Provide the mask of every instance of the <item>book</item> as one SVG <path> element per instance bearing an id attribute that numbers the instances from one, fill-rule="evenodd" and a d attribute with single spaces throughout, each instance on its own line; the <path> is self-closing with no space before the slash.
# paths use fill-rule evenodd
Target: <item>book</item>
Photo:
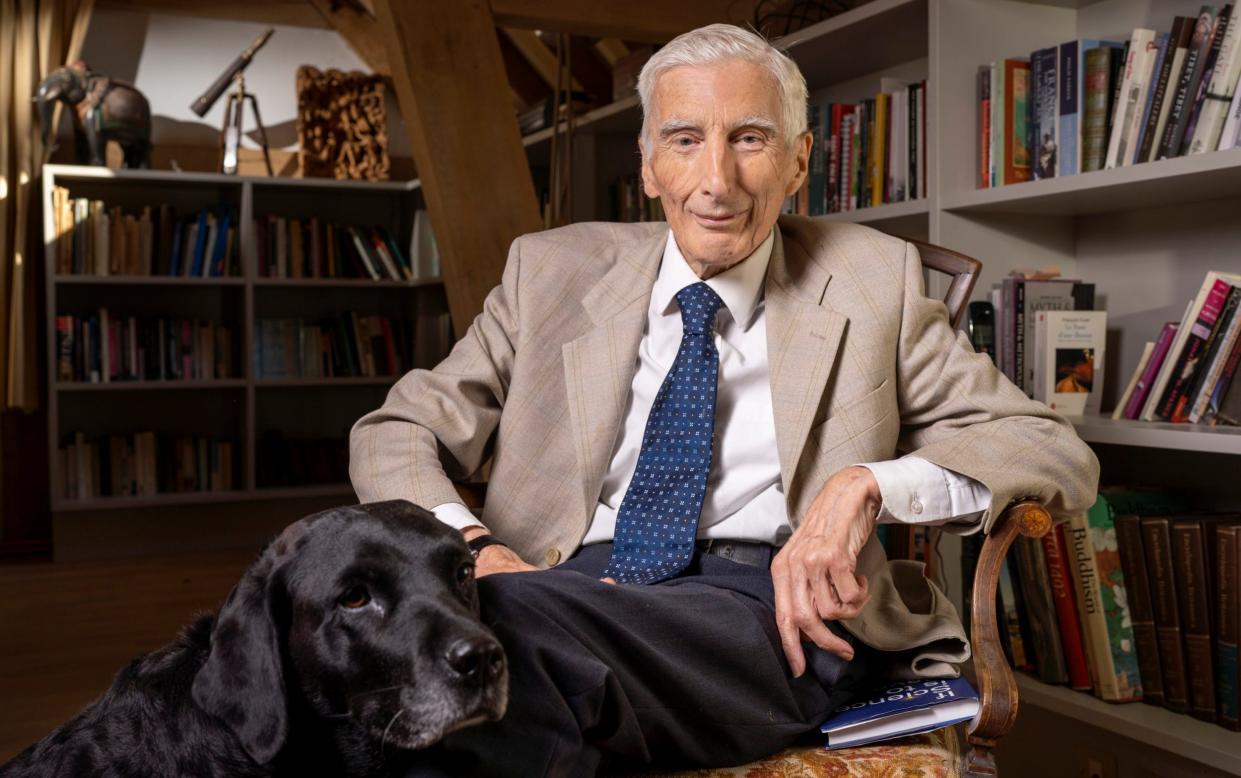
<path id="1" fill-rule="evenodd" d="M 1151 601 L 1150 584 L 1143 551 L 1140 517 L 1136 514 L 1126 513 L 1115 516 L 1117 544 L 1126 585 L 1127 599 L 1136 646 L 1139 669 L 1143 690 L 1143 700 L 1151 704 L 1162 705 L 1164 700 L 1163 679 L 1158 650 L 1158 641 Z"/>
<path id="2" fill-rule="evenodd" d="M 1236 425 L 1241 424 L 1241 381 L 1235 378 L 1241 358 L 1241 337 L 1233 344 L 1233 348 L 1209 401 L 1203 421 L 1213 424 L 1221 424 Z"/>
<path id="3" fill-rule="evenodd" d="M 1071 517 L 1067 535 L 1074 563 L 1072 568 L 1084 639 L 1090 646 L 1090 657 L 1095 666 L 1095 694 L 1107 702 L 1137 701 L 1143 696 L 1131 622 L 1126 602 L 1126 594 L 1117 546 L 1112 507 L 1105 497 L 1100 496 L 1085 515 L 1076 514 Z"/>
<path id="4" fill-rule="evenodd" d="M 1109 97 L 1112 92 L 1113 60 L 1119 57 L 1123 44 L 1114 44 L 1101 41 L 1082 41 L 1082 114 L 1080 136 L 1080 173 L 1103 169 L 1106 157 L 1109 136 L 1110 106 Z"/>
<path id="5" fill-rule="evenodd" d="M 888 683 L 851 703 L 840 706 L 819 728 L 826 737 L 826 748 L 831 749 L 855 746 L 922 733 L 970 720 L 977 715 L 979 708 L 978 694 L 966 679 L 960 677 Z"/>
<path id="6" fill-rule="evenodd" d="M 1041 538 L 1056 615 L 1070 687 L 1078 690 L 1089 691 L 1092 687 L 1088 658 L 1085 652 L 1072 579 L 1069 570 L 1068 549 L 1064 533 L 1064 524 L 1059 524 Z"/>
<path id="7" fill-rule="evenodd" d="M 1209 74 L 1204 74 L 1202 96 L 1193 135 L 1187 150 L 1187 154 L 1197 154 L 1216 150 L 1241 71 L 1241 18 L 1221 12 L 1221 19 L 1228 15 L 1228 24 L 1223 30 L 1213 71 Z"/>
<path id="8" fill-rule="evenodd" d="M 1154 616 L 1160 664 L 1163 674 L 1164 706 L 1172 710 L 1184 713 L 1189 711 L 1189 692 L 1184 643 L 1181 631 L 1177 586 L 1173 570 L 1170 519 L 1164 516 L 1143 516 L 1141 520 L 1144 553 L 1151 586 L 1152 611 Z"/>
<path id="9" fill-rule="evenodd" d="M 1004 91 L 1003 95 L 1001 132 L 1002 148 L 1002 183 L 1006 185 L 1031 180 L 1032 176 L 1032 163 L 1029 140 L 1030 63 L 1023 59 L 1007 59 L 1003 64 Z"/>
<path id="10" fill-rule="evenodd" d="M 1123 167 L 1132 156 L 1131 152 L 1136 140 L 1134 136 L 1143 104 L 1142 100 L 1152 60 L 1157 50 L 1156 31 L 1145 28 L 1137 28 L 1133 32 L 1126 55 L 1119 87 L 1119 95 L 1113 117 L 1104 168 Z"/>
<path id="11" fill-rule="evenodd" d="M 1241 688 L 1238 677 L 1238 669 L 1241 662 L 1241 585 L 1241 526 L 1234 524 L 1221 524 L 1216 526 L 1217 575 L 1215 620 L 1218 626 L 1216 660 L 1216 695 L 1219 723 L 1229 729 L 1241 732 Z"/>
<path id="12" fill-rule="evenodd" d="M 1029 670 L 1034 668 L 1032 656 L 1027 647 L 1026 632 L 1023 621 L 1024 610 L 1021 603 L 1019 591 L 1013 580 L 1011 559 L 1006 557 L 1000 568 L 999 584 L 997 588 L 997 615 L 1002 621 L 1001 638 L 1008 652 L 1010 662 L 1015 668 Z"/>
<path id="13" fill-rule="evenodd" d="M 1176 423 L 1196 422 L 1205 410 L 1206 402 L 1211 390 L 1206 386 L 1209 382 L 1212 389 L 1223 367 L 1220 351 L 1226 356 L 1231 349 L 1230 337 L 1235 334 L 1234 322 L 1241 298 L 1241 287 L 1232 285 L 1202 349 L 1202 354 L 1187 388 L 1173 410 L 1171 420 Z"/>
<path id="14" fill-rule="evenodd" d="M 1034 395 L 1034 346 L 1033 329 L 1036 312 L 1043 310 L 1091 310 L 1094 306 L 1094 285 L 1068 279 L 1035 280 L 1031 279 L 1015 279 L 1015 285 L 1017 326 L 1014 344 L 1015 349 L 1016 369 L 1021 377 L 1020 385 L 1029 397 Z"/>
<path id="15" fill-rule="evenodd" d="M 1038 676 L 1044 683 L 1067 684 L 1069 680 L 1053 599 L 1052 587 L 1041 542 L 1036 539 L 1021 537 L 1014 545 L 1017 568 L 1023 600 L 1028 618 L 1029 630 Z"/>
<path id="16" fill-rule="evenodd" d="M 1174 359 L 1171 354 L 1163 372 L 1163 386 L 1158 401 L 1151 409 L 1151 418 L 1170 420 L 1177 403 L 1188 387 L 1200 362 L 1208 338 L 1229 294 L 1232 285 L 1241 283 L 1241 276 L 1209 272 L 1193 308 L 1195 312 L 1189 323 L 1178 331 L 1179 349 L 1175 341 L 1173 345 Z"/>
<path id="17" fill-rule="evenodd" d="M 1231 19 L 1232 5 L 1225 5 L 1215 19 L 1210 46 L 1207 52 L 1197 90 L 1190 105 L 1183 138 L 1179 153 L 1183 155 L 1188 153 L 1196 128 L 1206 93 L 1211 83 L 1216 63 L 1219 59 L 1228 29 L 1232 23 Z"/>
<path id="18" fill-rule="evenodd" d="M 1159 90 L 1159 82 L 1167 56 L 1170 38 L 1170 33 L 1158 32 L 1155 40 L 1156 50 L 1145 75 L 1146 80 L 1140 100 L 1142 107 L 1139 113 L 1135 115 L 1134 138 L 1132 149 L 1127 158 L 1126 165 L 1146 161 L 1146 157 L 1149 153 L 1149 145 L 1146 140 L 1146 135 L 1151 123 L 1151 114 L 1156 96 Z"/>
<path id="19" fill-rule="evenodd" d="M 1181 632 L 1184 643 L 1188 677 L 1190 709 L 1193 717 L 1212 722 L 1216 720 L 1215 697 L 1215 679 L 1213 656 L 1215 649 L 1212 633 L 1211 608 L 1207 593 L 1209 588 L 1202 520 L 1185 518 L 1174 520 L 1171 525 L 1173 571 L 1176 581 Z"/>
<path id="20" fill-rule="evenodd" d="M 1189 117 L 1212 41 L 1216 17 L 1215 5 L 1203 5 L 1195 19 L 1190 41 L 1164 130 L 1160 140 L 1157 158 L 1162 159 L 1179 156 Z"/>
<path id="21" fill-rule="evenodd" d="M 1080 109 L 1082 102 L 1080 50 L 1079 41 L 1073 40 L 1059 45 L 1057 52 L 1057 94 L 1055 140 L 1058 158 L 1057 174 L 1061 176 L 1079 173 L 1079 149 Z"/>
<path id="22" fill-rule="evenodd" d="M 1098 412 L 1102 394 L 1106 335 L 1106 311 L 1038 311 L 1036 315 L 1034 397 L 1060 413 L 1070 415 Z"/>
<path id="23" fill-rule="evenodd" d="M 1158 158 L 1159 146 L 1168 118 L 1189 47 L 1196 19 L 1192 17 L 1176 16 L 1167 46 L 1167 50 L 1156 83 L 1150 112 L 1139 152 L 1139 159 L 1143 161 L 1153 161 Z"/>
<path id="24" fill-rule="evenodd" d="M 1145 371 L 1155 347 L 1155 342 L 1148 341 L 1144 345 L 1139 361 L 1113 411 L 1112 418 L 1117 419 L 1125 418 L 1124 413 L 1136 389 L 1141 376 Z"/>
<path id="25" fill-rule="evenodd" d="M 1032 176 L 1036 180 L 1055 177 L 1058 169 L 1057 125 L 1056 114 L 1058 106 L 1057 93 L 1059 52 L 1055 46 L 1034 51 L 1030 57 L 1030 142 L 1032 158 Z"/>

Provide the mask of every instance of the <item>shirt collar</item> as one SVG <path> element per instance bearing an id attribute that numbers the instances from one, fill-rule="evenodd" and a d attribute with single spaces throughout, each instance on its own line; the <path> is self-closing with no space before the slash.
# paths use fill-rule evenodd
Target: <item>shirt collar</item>
<path id="1" fill-rule="evenodd" d="M 704 281 L 720 297 L 733 319 L 743 330 L 748 329 L 753 314 L 762 296 L 764 282 L 774 243 L 774 227 L 765 240 L 746 258 L 725 271 Z M 688 265 L 670 229 L 656 282 L 652 290 L 652 299 L 659 313 L 667 314 L 672 311 L 675 296 L 680 290 L 701 280 Z"/>

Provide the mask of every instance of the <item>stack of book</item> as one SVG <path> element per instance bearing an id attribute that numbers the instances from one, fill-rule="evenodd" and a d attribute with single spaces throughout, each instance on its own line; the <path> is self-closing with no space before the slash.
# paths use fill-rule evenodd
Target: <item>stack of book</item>
<path id="1" fill-rule="evenodd" d="M 232 441 L 198 437 L 165 435 L 152 432 L 90 436 L 78 432 L 59 450 L 60 492 L 65 499 L 76 500 L 114 496 L 149 496 L 168 493 L 236 490 L 236 447 Z"/>
<path id="2" fill-rule="evenodd" d="M 255 219 L 258 274 L 270 278 L 323 278 L 410 281 L 421 277 L 388 231 L 380 226 L 368 227 L 332 224 L 316 218 L 283 217 L 269 215 Z"/>
<path id="3" fill-rule="evenodd" d="M 237 377 L 235 335 L 231 328 L 211 321 L 184 319 L 166 316 L 116 317 L 105 308 L 100 308 L 97 313 L 84 316 L 60 315 L 56 316 L 57 356 L 57 381 L 106 383 L 118 381 L 216 379 Z"/>
<path id="4" fill-rule="evenodd" d="M 52 194 L 52 213 L 55 235 L 55 272 L 59 275 L 119 275 L 197 277 L 240 276 L 236 209 L 227 205 L 201 209 L 193 214 L 179 215 L 171 205 L 146 206 L 136 213 L 125 213 L 120 206 L 109 206 L 103 201 L 71 197 L 67 188 L 55 187 Z"/>
<path id="5" fill-rule="evenodd" d="M 610 187 L 611 203 L 611 219 L 622 222 L 665 221 L 665 217 L 661 201 L 657 198 L 649 198 L 644 192 L 640 175 L 636 173 L 617 178 Z"/>
<path id="6" fill-rule="evenodd" d="M 1041 540 L 1020 539 L 1004 566 L 1009 583 L 1001 585 L 1001 633 L 1011 664 L 1037 675 L 1041 681 L 1091 692 L 1109 703 L 1141 700 L 1239 731 L 1238 645 L 1241 620 L 1241 516 L 1191 512 L 1183 499 L 1168 492 L 1106 488 L 1088 514 L 1061 525 Z"/>
<path id="7" fill-rule="evenodd" d="M 1215 425 L 1239 425 L 1241 421 L 1241 381 L 1235 379 L 1241 353 L 1241 275 L 1212 271 L 1207 274 L 1197 296 L 1190 301 L 1181 320 L 1165 323 L 1156 341 L 1146 343 L 1141 357 L 1113 413 L 1113 418 Z"/>
<path id="8" fill-rule="evenodd" d="M 1102 392 L 1106 321 L 1106 312 L 1094 310 L 1095 284 L 1071 279 L 1010 275 L 992 288 L 990 296 L 995 315 L 995 361 L 1002 372 L 1028 395 L 1045 403 L 1062 414 L 1079 415 L 1088 411 L 1097 411 Z"/>
<path id="9" fill-rule="evenodd" d="M 884 77 L 876 97 L 856 104 L 831 103 L 809 106 L 808 128 L 813 138 L 808 174 L 802 188 L 786 207 L 795 212 L 811 216 L 841 212 L 925 198 L 927 190 L 926 161 L 926 81 L 908 84 Z"/>
<path id="10" fill-rule="evenodd" d="M 450 322 L 447 312 L 435 317 L 425 317 L 416 327 L 413 319 L 347 312 L 335 317 L 311 321 L 298 319 L 261 319 L 256 324 L 254 356 L 256 376 L 260 378 L 315 378 L 400 376 L 418 364 L 432 364 L 447 352 Z"/>
<path id="11" fill-rule="evenodd" d="M 978 187 L 983 188 L 1067 175 L 1237 147 L 1241 141 L 1241 98 L 1236 87 L 1241 76 L 1241 19 L 1234 17 L 1234 6 L 1203 5 L 1196 17 L 1174 17 L 1169 32 L 1136 28 L 1128 42 L 1082 39 L 1035 51 L 1027 58 L 1013 58 L 981 67 L 978 76 Z"/>

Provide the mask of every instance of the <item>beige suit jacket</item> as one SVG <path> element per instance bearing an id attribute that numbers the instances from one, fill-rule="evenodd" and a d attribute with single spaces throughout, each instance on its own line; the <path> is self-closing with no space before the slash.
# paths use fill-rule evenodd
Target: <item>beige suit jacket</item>
<path id="1" fill-rule="evenodd" d="M 361 502 L 402 497 L 429 508 L 459 499 L 451 481 L 476 473 L 490 456 L 492 464 L 482 522 L 528 561 L 553 566 L 575 553 L 592 518 L 630 390 L 650 297 L 667 237 L 667 224 L 586 223 L 524 236 L 513 243 L 501 284 L 488 295 L 482 312 L 446 359 L 432 370 L 411 370 L 394 386 L 382 407 L 358 420 L 351 433 L 350 474 Z M 794 528 L 829 475 L 850 464 L 890 459 L 909 452 L 983 483 L 993 494 L 984 529 L 1016 498 L 1033 497 L 1059 515 L 1085 510 L 1095 499 L 1097 460 L 1064 419 L 1029 399 L 951 329 L 943 303 L 924 297 L 920 259 L 913 245 L 863 226 L 787 215 L 780 217 L 765 288 L 771 390 L 782 484 Z M 860 615 L 843 626 L 879 650 L 899 652 L 896 674 L 939 674 L 968 657 L 968 645 L 955 609 L 913 563 L 889 562 L 873 536 L 859 557 L 858 571 L 869 577 L 872 596 Z"/>

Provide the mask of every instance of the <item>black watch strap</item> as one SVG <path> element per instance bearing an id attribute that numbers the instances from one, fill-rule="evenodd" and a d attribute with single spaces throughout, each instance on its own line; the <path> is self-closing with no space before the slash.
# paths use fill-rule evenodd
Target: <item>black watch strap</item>
<path id="1" fill-rule="evenodd" d="M 492 534 L 486 533 L 477 536 L 467 541 L 467 545 L 473 557 L 476 559 L 483 548 L 493 545 L 508 546 Z"/>

